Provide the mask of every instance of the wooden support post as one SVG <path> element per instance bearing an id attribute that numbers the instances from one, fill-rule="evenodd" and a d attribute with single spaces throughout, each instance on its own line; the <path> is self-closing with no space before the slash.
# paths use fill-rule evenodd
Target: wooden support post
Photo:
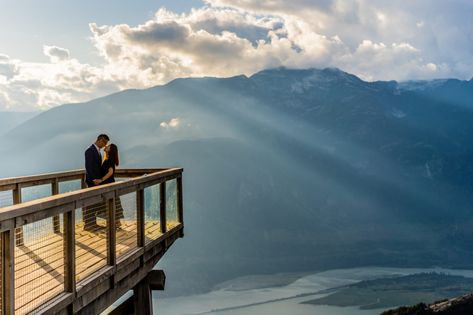
<path id="1" fill-rule="evenodd" d="M 140 189 L 136 192 L 137 214 L 137 246 L 140 247 L 144 247 L 145 243 L 145 220 L 144 189 Z"/>
<path id="2" fill-rule="evenodd" d="M 148 277 L 146 277 L 138 283 L 133 289 L 134 295 L 134 305 L 135 315 L 152 315 L 153 313 L 152 300 L 152 296 Z"/>
<path id="3" fill-rule="evenodd" d="M 135 314 L 134 309 L 134 296 L 130 296 L 128 299 L 123 302 L 109 313 L 107 314 L 112 315 L 133 315 Z"/>
<path id="4" fill-rule="evenodd" d="M 2 252 L 1 250 L 2 268 L 1 272 L 2 274 L 2 285 L 1 283 L 2 291 L 2 295 L 1 314 L 9 315 L 13 315 L 15 310 L 14 299 L 15 288 L 14 283 L 14 252 L 15 248 L 14 241 L 14 230 L 8 230 L 1 233 L 1 240 Z"/>
<path id="5" fill-rule="evenodd" d="M 64 273 L 64 288 L 65 292 L 75 293 L 76 284 L 75 263 L 75 210 L 73 210 L 68 212 L 64 213 Z"/>
<path id="6" fill-rule="evenodd" d="M 163 270 L 151 270 L 148 274 L 147 276 L 149 280 L 149 286 L 152 291 L 155 290 L 164 290 L 165 286 L 165 282 L 166 278 L 165 274 Z"/>
<path id="7" fill-rule="evenodd" d="M 106 201 L 107 223 L 107 264 L 112 266 L 116 264 L 116 233 L 115 210 L 115 198 L 111 198 Z"/>
<path id="8" fill-rule="evenodd" d="M 53 229 L 54 233 L 59 234 L 60 232 L 60 219 L 59 215 L 55 215 L 54 217 L 53 215 Z M 52 191 L 52 195 L 56 195 L 59 194 L 59 182 L 57 178 L 52 182 L 52 187 L 51 185 Z"/>
<path id="9" fill-rule="evenodd" d="M 23 227 L 20 227 L 15 229 L 15 234 L 16 240 L 15 242 L 17 246 L 23 246 L 24 244 L 24 240 Z M 20 204 L 22 201 L 21 189 L 21 185 L 17 184 L 14 190 L 13 191 L 13 204 Z"/>
<path id="10" fill-rule="evenodd" d="M 182 176 L 178 176 L 176 180 L 176 184 L 177 204 L 177 212 L 178 222 L 183 224 L 184 223 L 183 212 L 183 193 Z"/>
<path id="11" fill-rule="evenodd" d="M 160 184 L 160 221 L 161 231 L 162 233 L 166 233 L 167 229 L 166 218 L 166 182 L 164 182 Z"/>

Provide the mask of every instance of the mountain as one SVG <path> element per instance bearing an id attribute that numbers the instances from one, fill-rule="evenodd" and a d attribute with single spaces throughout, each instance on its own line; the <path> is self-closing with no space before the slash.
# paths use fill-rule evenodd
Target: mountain
<path id="1" fill-rule="evenodd" d="M 454 298 L 441 300 L 431 304 L 427 306 L 425 303 L 421 303 L 414 306 L 406 307 L 401 307 L 394 310 L 385 311 L 380 315 L 409 315 L 413 314 L 418 315 L 458 315 L 471 314 L 473 311 L 473 294 L 467 294 L 462 296 Z"/>
<path id="2" fill-rule="evenodd" d="M 99 133 L 106 132 L 119 147 L 124 167 L 184 167 L 186 237 L 175 245 L 163 261 L 169 279 L 167 293 L 199 292 L 230 278 L 247 274 L 310 270 L 368 265 L 472 267 L 472 236 L 473 168 L 470 162 L 473 152 L 473 104 L 459 95 L 469 95 L 473 90 L 470 81 L 412 82 L 366 82 L 351 74 L 333 68 L 296 70 L 279 68 L 262 71 L 250 77 L 177 79 L 165 85 L 143 90 L 128 90 L 84 103 L 63 105 L 38 115 L 0 138 L 1 156 L 0 174 L 4 177 L 83 167 L 83 151 Z M 450 89 L 457 91 L 449 97 Z"/>
<path id="3" fill-rule="evenodd" d="M 37 112 L 0 112 L 0 135 L 4 134 L 14 128 L 38 114 Z"/>

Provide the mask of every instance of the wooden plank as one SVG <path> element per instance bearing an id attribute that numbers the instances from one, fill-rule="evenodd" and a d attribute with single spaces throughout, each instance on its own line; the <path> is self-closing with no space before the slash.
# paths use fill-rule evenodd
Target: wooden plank
<path id="1" fill-rule="evenodd" d="M 27 291 L 23 292 L 21 296 L 15 297 L 15 309 L 16 313 L 23 314 L 33 309 L 39 307 L 43 303 L 56 296 L 63 292 L 63 284 L 59 281 L 53 278 L 47 281 L 46 282 L 44 278 L 37 281 L 44 281 L 43 285 L 31 288 Z"/>
<path id="2" fill-rule="evenodd" d="M 39 257 L 51 257 L 51 249 L 54 249 L 55 252 L 62 252 L 62 244 L 63 240 L 62 237 L 55 234 L 51 235 L 43 238 L 42 241 L 34 244 L 30 243 L 27 248 L 26 246 L 18 247 L 15 250 L 16 259 L 15 260 L 15 271 L 20 272 L 26 267 L 28 262 L 31 258 L 27 254 L 27 252 L 34 252 L 35 255 Z M 60 251 L 57 249 L 61 249 Z"/>
<path id="3" fill-rule="evenodd" d="M 1 185 L 0 188 L 0 192 L 12 190 L 15 188 L 16 184 L 17 183 L 10 183 L 12 184 Z"/>
<path id="4" fill-rule="evenodd" d="M 35 212 L 22 216 L 15 218 L 15 226 L 20 227 L 24 225 L 29 224 L 46 219 L 50 218 L 56 215 L 75 209 L 74 202 L 70 202 L 59 206 L 55 206 L 48 209 L 48 211 L 41 211 Z"/>
<path id="5" fill-rule="evenodd" d="M 55 180 L 52 178 L 49 179 L 33 180 L 32 181 L 22 182 L 21 185 L 24 189 L 25 188 L 36 186 L 45 185 L 53 184 L 51 183 Z"/>
<path id="6" fill-rule="evenodd" d="M 178 176 L 176 180 L 176 184 L 177 204 L 177 218 L 179 222 L 183 224 L 184 223 L 183 206 L 183 189 L 182 176 Z"/>
<path id="7" fill-rule="evenodd" d="M 143 252 L 140 253 L 142 254 L 137 257 L 129 257 L 134 259 L 131 263 L 127 263 L 126 265 L 122 263 L 124 266 L 120 268 L 117 268 L 117 270 L 115 274 L 115 278 L 117 282 L 118 282 L 129 277 L 130 274 L 141 267 L 141 265 L 139 257 L 143 255 Z"/>
<path id="8" fill-rule="evenodd" d="M 60 294 L 44 303 L 40 306 L 32 311 L 33 314 L 52 315 L 68 315 L 72 314 L 72 307 L 70 307 L 74 299 L 73 293 L 65 293 Z"/>
<path id="9" fill-rule="evenodd" d="M 81 176 L 84 172 L 84 170 L 73 170 L 71 171 L 61 172 L 26 176 L 6 178 L 0 179 L 0 187 L 12 184 L 19 184 L 45 181 L 56 178 L 68 177 L 77 176 Z"/>
<path id="10" fill-rule="evenodd" d="M 133 315 L 134 313 L 134 296 L 132 296 L 123 302 L 109 313 L 107 314 L 110 315 Z"/>
<path id="11" fill-rule="evenodd" d="M 34 253 L 27 261 L 28 266 L 19 271 L 15 269 L 15 290 L 27 290 L 24 288 L 28 287 L 30 288 L 36 286 L 36 285 L 41 286 L 41 283 L 33 283 L 33 280 L 38 279 L 42 277 L 46 274 L 54 278 L 64 278 L 64 261 L 61 248 L 59 251 L 53 249 L 50 253 L 53 253 L 52 257 L 42 258 L 37 257 Z M 53 255 L 57 255 L 59 253 L 61 254 L 60 259 L 56 259 Z"/>
<path id="12" fill-rule="evenodd" d="M 107 229 L 107 264 L 112 266 L 116 264 L 116 234 L 115 205 L 115 199 L 113 198 L 107 200 Z"/>
<path id="13" fill-rule="evenodd" d="M 75 209 L 64 214 L 64 279 L 64 288 L 65 292 L 69 292 L 74 293 L 75 291 L 76 273 L 75 266 L 76 268 L 75 235 Z"/>
<path id="14" fill-rule="evenodd" d="M 159 197 L 160 203 L 160 215 L 161 233 L 165 233 L 167 229 L 166 224 L 166 182 L 164 182 L 160 184 L 160 190 L 159 188 L 160 195 L 160 199 Z"/>
<path id="15" fill-rule="evenodd" d="M 14 248 L 15 250 L 13 230 L 9 230 L 1 233 L 2 258 L 2 280 L 2 306 L 2 314 L 9 315 L 13 315 L 15 307 L 14 304 L 15 299 L 14 294 Z"/>
<path id="16" fill-rule="evenodd" d="M 54 217 L 53 215 L 53 229 L 54 233 L 60 233 L 60 219 L 59 215 L 55 215 Z M 53 181 L 51 189 L 52 195 L 58 195 L 59 193 L 59 181 L 57 178 Z"/>
<path id="17" fill-rule="evenodd" d="M 153 290 L 164 290 L 165 286 L 165 282 L 166 278 L 165 274 L 163 270 L 151 270 L 148 275 L 150 289 Z"/>
<path id="18" fill-rule="evenodd" d="M 21 191 L 21 186 L 20 184 L 16 184 L 16 188 L 12 191 L 13 195 L 13 204 L 16 205 L 21 204 L 22 200 Z M 23 245 L 23 238 L 24 236 L 22 227 L 18 227 L 20 228 L 15 229 L 15 243 L 18 247 L 19 246 Z"/>
<path id="19" fill-rule="evenodd" d="M 162 171 L 167 170 L 167 168 L 152 168 L 148 169 L 144 168 L 139 168 L 135 169 L 117 169 L 115 173 L 115 176 L 120 178 L 121 177 L 134 177 L 152 174 L 157 172 L 161 172 Z"/>
<path id="20" fill-rule="evenodd" d="M 135 315 L 153 315 L 152 299 L 151 290 L 150 291 L 149 281 L 148 277 L 143 278 L 133 289 L 134 297 L 134 305 Z"/>
<path id="21" fill-rule="evenodd" d="M 137 244 L 139 247 L 143 247 L 145 243 L 145 219 L 144 198 L 144 189 L 139 189 L 136 194 L 137 216 Z"/>
<path id="22" fill-rule="evenodd" d="M 78 283 L 77 282 L 77 287 L 76 291 L 77 297 L 80 297 L 85 294 L 94 289 L 97 285 L 98 284 L 102 282 L 107 282 L 109 281 L 105 281 L 110 278 L 110 276 L 114 273 L 116 268 L 112 266 L 105 266 L 96 272 L 95 272 L 89 277 Z"/>

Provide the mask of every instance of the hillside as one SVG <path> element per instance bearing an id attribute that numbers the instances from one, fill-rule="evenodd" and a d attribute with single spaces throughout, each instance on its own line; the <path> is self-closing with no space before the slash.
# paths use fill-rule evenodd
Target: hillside
<path id="1" fill-rule="evenodd" d="M 407 276 L 386 278 L 364 281 L 344 287 L 324 297 L 305 302 L 307 304 L 346 306 L 358 306 L 362 309 L 384 309 L 401 305 L 422 303 L 431 303 L 471 292 L 473 292 L 473 279 L 460 276 L 432 273 L 422 273 Z M 385 315 L 390 314 L 389 311 L 382 314 Z"/>
<path id="2" fill-rule="evenodd" d="M 170 279 L 167 293 L 187 293 L 205 290 L 222 281 L 245 274 L 300 271 L 369 265 L 471 267 L 473 254 L 471 205 L 473 201 L 473 168 L 470 162 L 473 151 L 473 111 L 468 100 L 446 99 L 444 89 L 450 88 L 468 95 L 473 91 L 469 81 L 443 81 L 418 90 L 413 83 L 367 82 L 337 69 L 293 70 L 281 68 L 263 71 L 250 77 L 177 79 L 166 85 L 143 90 L 128 90 L 85 103 L 64 105 L 40 114 L 1 137 L 1 177 L 83 167 L 83 151 L 100 132 L 107 132 L 120 149 L 123 167 L 184 167 L 186 238 L 174 247 L 163 263 Z"/>
<path id="3" fill-rule="evenodd" d="M 39 113 L 36 112 L 0 112 L 0 135 L 2 135 L 18 126 L 33 117 Z"/>

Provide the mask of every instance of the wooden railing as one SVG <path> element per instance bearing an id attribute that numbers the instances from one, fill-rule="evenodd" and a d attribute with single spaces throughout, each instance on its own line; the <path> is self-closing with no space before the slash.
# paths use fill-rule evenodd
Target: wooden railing
<path id="1" fill-rule="evenodd" d="M 84 188 L 84 171 L 80 170 L 32 176 L 0 179 L 0 190 L 12 205 L 0 208 L 0 262 L 1 266 L 0 281 L 0 314 L 46 313 L 55 314 L 98 314 L 142 280 L 153 267 L 176 238 L 183 236 L 182 168 L 166 169 L 117 169 L 115 176 L 126 180 L 91 188 Z M 81 216 L 84 210 L 102 204 L 104 216 L 101 220 L 103 229 L 91 232 L 84 229 Z M 50 196 L 25 202 L 23 191 L 26 187 L 50 187 Z M 117 199 L 127 204 L 126 214 L 119 220 L 117 214 Z M 61 193 L 61 184 L 75 183 L 76 190 Z M 167 191 L 167 184 L 172 188 Z"/>

